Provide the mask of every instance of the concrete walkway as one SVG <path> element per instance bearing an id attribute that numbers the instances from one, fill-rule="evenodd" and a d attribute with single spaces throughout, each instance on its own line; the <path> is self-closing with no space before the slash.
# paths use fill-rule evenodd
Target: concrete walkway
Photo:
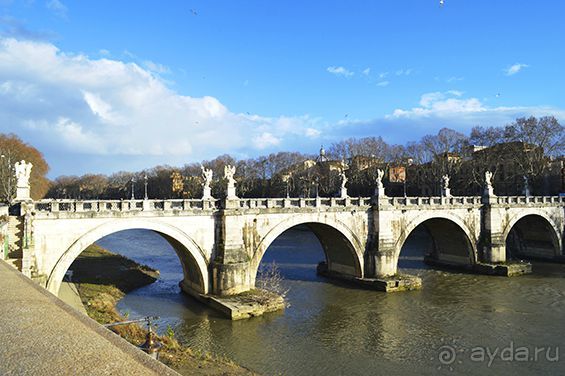
<path id="1" fill-rule="evenodd" d="M 177 373 L 146 355 L 135 347 L 86 316 L 78 312 L 0 260 L 0 374 L 6 375 L 178 375 Z"/>

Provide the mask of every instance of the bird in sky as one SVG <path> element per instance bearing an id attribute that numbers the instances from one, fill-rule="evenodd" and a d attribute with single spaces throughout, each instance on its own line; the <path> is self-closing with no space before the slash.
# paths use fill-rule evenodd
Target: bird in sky
<path id="1" fill-rule="evenodd" d="M 440 0 L 440 1 L 439 3 L 442 8 L 444 5 L 444 0 Z"/>
<path id="2" fill-rule="evenodd" d="M 195 9 L 191 9 L 190 11 L 193 16 L 194 16 L 198 15 L 197 11 Z"/>

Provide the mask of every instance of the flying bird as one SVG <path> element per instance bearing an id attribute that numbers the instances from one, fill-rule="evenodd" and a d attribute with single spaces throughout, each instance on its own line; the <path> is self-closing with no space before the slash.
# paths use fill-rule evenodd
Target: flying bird
<path id="1" fill-rule="evenodd" d="M 195 9 L 191 9 L 190 11 L 193 16 L 197 16 L 198 14 L 196 10 Z"/>

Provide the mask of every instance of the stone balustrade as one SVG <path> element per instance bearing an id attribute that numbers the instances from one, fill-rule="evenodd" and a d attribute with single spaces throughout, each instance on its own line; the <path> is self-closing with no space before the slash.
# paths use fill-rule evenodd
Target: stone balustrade
<path id="1" fill-rule="evenodd" d="M 496 203 L 502 205 L 513 205 L 536 204 L 536 205 L 543 204 L 549 204 L 547 205 L 556 204 L 565 204 L 565 196 L 496 196 Z"/>
<path id="2" fill-rule="evenodd" d="M 388 197 L 385 199 L 388 204 L 395 207 L 406 207 L 429 206 L 476 206 L 481 205 L 481 196 L 463 196 L 459 197 L 453 196 L 447 197 Z"/>
<path id="3" fill-rule="evenodd" d="M 145 200 L 59 200 L 48 199 L 33 202 L 34 208 L 37 213 L 55 213 L 64 212 L 71 213 L 94 212 L 124 212 L 147 211 L 182 211 L 215 210 L 221 208 L 222 200 L 216 199 L 209 200 L 195 199 Z M 236 205 L 231 207 L 241 209 L 278 209 L 309 208 L 370 207 L 372 198 L 368 197 L 347 197 L 343 198 L 335 197 L 329 198 L 323 197 L 315 198 L 237 198 L 229 201 L 236 201 Z M 394 207 L 416 208 L 422 206 L 428 207 L 455 206 L 482 206 L 482 196 L 451 196 L 449 197 L 384 197 L 379 201 Z M 549 205 L 565 204 L 565 196 L 495 196 L 492 204 L 509 205 L 545 204 Z"/>
<path id="4" fill-rule="evenodd" d="M 196 210 L 213 210 L 219 208 L 220 204 L 220 200 L 206 200 L 192 199 L 188 200 L 178 199 L 170 200 L 40 200 L 33 203 L 36 213 L 52 212 L 50 213 L 63 212 L 121 212 L 144 211 L 172 211 L 177 210 L 181 211 Z"/>
<path id="5" fill-rule="evenodd" d="M 338 198 L 335 197 L 329 198 L 316 197 L 318 198 L 263 198 L 239 199 L 239 207 L 245 209 L 259 209 L 282 208 L 319 208 L 323 207 L 327 208 L 334 207 L 348 207 L 353 206 L 362 207 L 360 206 L 369 207 L 371 204 L 371 198 L 356 197 Z"/>

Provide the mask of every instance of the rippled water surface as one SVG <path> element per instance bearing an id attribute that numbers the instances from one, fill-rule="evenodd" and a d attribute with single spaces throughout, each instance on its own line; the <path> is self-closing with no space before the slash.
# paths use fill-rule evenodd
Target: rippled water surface
<path id="1" fill-rule="evenodd" d="M 119 309 L 133 317 L 148 315 L 160 315 L 159 327 L 162 332 L 170 324 L 179 339 L 193 347 L 229 357 L 238 363 L 266 375 L 356 375 L 379 374 L 524 374 L 565 374 L 565 265 L 535 263 L 533 275 L 510 278 L 482 276 L 430 269 L 421 262 L 421 245 L 426 241 L 417 234 L 411 237 L 402 251 L 401 272 L 420 275 L 423 280 L 423 289 L 419 291 L 387 294 L 333 283 L 315 275 L 316 264 L 325 257 L 316 238 L 309 230 L 288 230 L 276 240 L 266 254 L 263 262 L 277 261 L 289 289 L 288 298 L 291 305 L 284 313 L 275 313 L 254 319 L 232 322 L 181 293 L 177 285 L 182 278 L 182 270 L 176 255 L 167 242 L 151 231 L 131 230 L 111 235 L 97 242 L 102 246 L 160 270 L 162 278 L 155 283 L 128 294 L 119 304 Z"/>

